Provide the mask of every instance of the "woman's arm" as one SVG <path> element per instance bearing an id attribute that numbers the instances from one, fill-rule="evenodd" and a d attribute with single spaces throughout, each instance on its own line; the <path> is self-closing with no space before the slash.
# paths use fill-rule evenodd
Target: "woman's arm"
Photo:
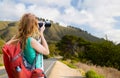
<path id="1" fill-rule="evenodd" d="M 41 43 L 45 48 L 47 50 L 47 54 L 49 54 L 49 50 L 48 45 L 45 39 L 43 34 L 41 34 Z"/>
<path id="2" fill-rule="evenodd" d="M 49 50 L 48 45 L 44 37 L 43 33 L 45 29 L 45 28 L 46 27 L 42 26 L 40 31 L 41 33 L 40 37 L 41 35 L 41 44 L 36 40 L 33 38 L 32 37 L 31 44 L 31 45 L 36 51 L 45 55 L 48 55 L 49 54 Z"/>
<path id="3" fill-rule="evenodd" d="M 47 43 L 45 39 L 43 38 L 41 38 L 42 43 L 41 44 L 36 40 L 33 38 L 31 40 L 31 45 L 37 52 L 42 54 L 47 55 L 49 54 L 49 51 Z"/>

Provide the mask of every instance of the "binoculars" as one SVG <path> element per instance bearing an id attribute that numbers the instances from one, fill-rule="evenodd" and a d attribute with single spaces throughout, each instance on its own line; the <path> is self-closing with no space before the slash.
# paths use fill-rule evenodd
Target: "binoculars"
<path id="1" fill-rule="evenodd" d="M 38 25 L 40 26 L 38 27 L 42 27 L 43 25 L 43 23 L 45 23 L 45 27 L 51 27 L 51 25 L 50 21 L 46 21 L 42 22 L 44 21 L 39 21 Z"/>

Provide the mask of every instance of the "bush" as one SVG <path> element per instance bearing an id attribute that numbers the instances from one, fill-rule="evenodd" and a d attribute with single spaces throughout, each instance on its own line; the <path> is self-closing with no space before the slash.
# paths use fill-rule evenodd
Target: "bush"
<path id="1" fill-rule="evenodd" d="M 72 62 L 62 60 L 62 62 L 71 68 L 78 68 L 76 66 L 71 63 Z"/>
<path id="2" fill-rule="evenodd" d="M 0 54 L 2 54 L 2 49 L 1 49 L 3 46 L 5 42 L 5 41 L 0 38 Z"/>
<path id="3" fill-rule="evenodd" d="M 93 70 L 88 70 L 90 71 L 86 72 L 85 76 L 86 74 L 86 78 L 104 78 L 104 76 L 98 74 Z"/>

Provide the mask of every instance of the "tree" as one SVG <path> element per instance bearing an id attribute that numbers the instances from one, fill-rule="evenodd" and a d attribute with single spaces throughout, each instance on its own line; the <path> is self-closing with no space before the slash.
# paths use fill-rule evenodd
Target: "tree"
<path id="1" fill-rule="evenodd" d="M 120 69 L 120 60 L 119 62 L 120 56 L 120 47 L 114 44 L 113 42 L 109 41 L 105 41 L 101 43 L 93 43 L 90 45 L 84 48 L 87 48 L 85 50 L 85 54 L 84 54 L 86 59 L 89 60 L 94 64 L 103 66 L 114 67 L 118 69 Z"/>
<path id="2" fill-rule="evenodd" d="M 49 44 L 50 56 L 54 56 L 59 55 L 60 50 L 59 52 L 58 48 L 57 50 L 56 43 L 51 43 Z"/>
<path id="3" fill-rule="evenodd" d="M 60 55 L 61 55 L 65 58 L 70 58 L 75 55 L 76 45 L 77 47 L 77 42 L 76 42 L 78 38 L 75 36 L 70 35 L 66 35 L 64 36 L 63 36 L 61 40 L 59 40 L 61 41 L 57 43 L 57 46 L 60 51 L 61 51 Z"/>

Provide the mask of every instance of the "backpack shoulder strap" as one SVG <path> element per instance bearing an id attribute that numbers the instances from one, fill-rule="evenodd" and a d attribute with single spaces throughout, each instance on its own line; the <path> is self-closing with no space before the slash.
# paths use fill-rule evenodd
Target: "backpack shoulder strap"
<path id="1" fill-rule="evenodd" d="M 23 54 L 22 50 L 20 53 L 13 58 L 12 57 L 12 61 L 13 61 L 17 60 L 21 55 L 22 57 L 22 52 Z"/>
<path id="2" fill-rule="evenodd" d="M 36 68 L 35 64 L 36 66 L 36 60 L 37 62 L 38 56 L 40 54 L 36 53 L 36 56 L 34 60 L 33 64 L 31 68 L 31 70 L 35 69 Z"/>

